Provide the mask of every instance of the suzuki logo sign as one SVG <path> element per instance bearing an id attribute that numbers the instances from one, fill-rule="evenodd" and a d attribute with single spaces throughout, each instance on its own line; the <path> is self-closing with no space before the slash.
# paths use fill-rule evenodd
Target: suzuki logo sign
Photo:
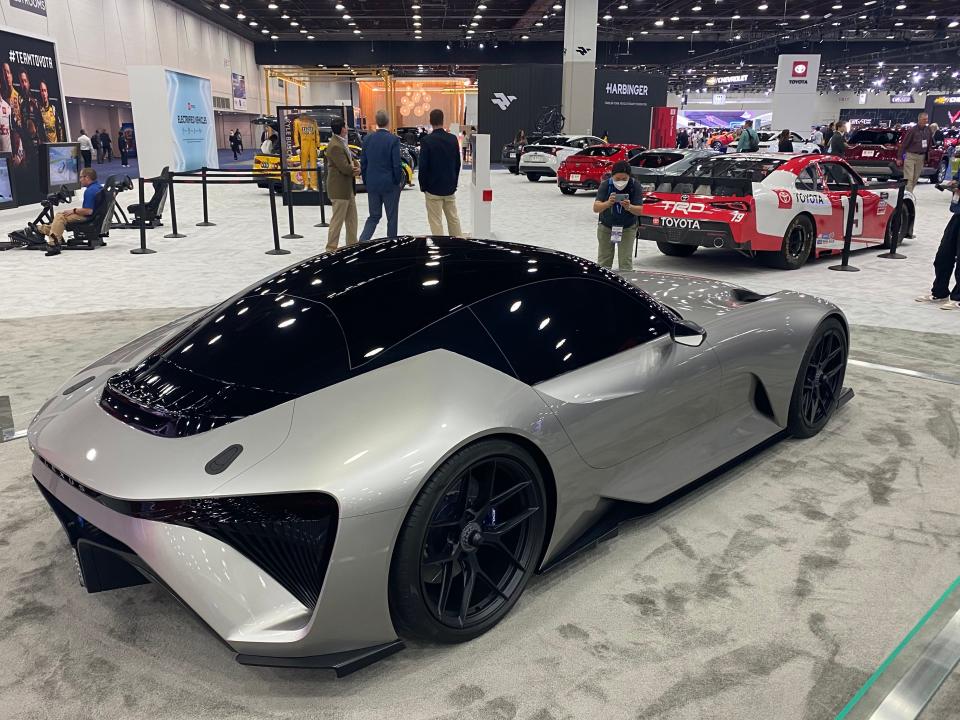
<path id="1" fill-rule="evenodd" d="M 513 101 L 517 100 L 516 96 L 509 95 L 509 96 L 501 92 L 498 92 L 493 94 L 492 102 L 499 107 L 503 111 L 507 110 Z"/>

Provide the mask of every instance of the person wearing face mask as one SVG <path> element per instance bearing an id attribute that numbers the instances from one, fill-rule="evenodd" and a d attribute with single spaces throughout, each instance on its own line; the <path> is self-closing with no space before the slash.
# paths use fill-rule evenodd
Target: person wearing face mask
<path id="1" fill-rule="evenodd" d="M 600 215 L 597 232 L 598 242 L 598 264 L 612 270 L 614 255 L 618 256 L 619 271 L 629 271 L 633 269 L 631 253 L 636 239 L 638 224 L 637 217 L 642 214 L 642 187 L 632 178 L 629 162 L 619 161 L 613 166 L 610 178 L 600 184 L 592 210 Z"/>

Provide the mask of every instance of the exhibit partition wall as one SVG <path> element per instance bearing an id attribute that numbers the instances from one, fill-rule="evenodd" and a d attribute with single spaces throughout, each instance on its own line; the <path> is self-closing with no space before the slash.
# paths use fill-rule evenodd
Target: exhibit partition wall
<path id="1" fill-rule="evenodd" d="M 159 66 L 131 66 L 128 72 L 134 124 L 140 140 L 138 151 L 140 173 L 145 177 L 156 177 L 166 165 L 176 172 L 218 167 L 216 128 L 210 79 Z"/>
<path id="2" fill-rule="evenodd" d="M 480 67 L 477 77 L 478 99 L 478 131 L 490 135 L 490 148 L 493 162 L 498 162 L 503 145 L 513 141 L 521 128 L 529 136 L 534 132 L 537 120 L 547 106 L 559 105 L 561 101 L 562 69 L 560 65 L 511 65 Z"/>
<path id="3" fill-rule="evenodd" d="M 667 106 L 667 81 L 665 76 L 609 70 L 598 70 L 595 77 L 594 92 L 593 131 L 595 135 L 608 137 L 611 142 L 640 144 L 650 146 L 651 124 L 653 108 Z"/>
<path id="4" fill-rule="evenodd" d="M 936 123 L 941 128 L 945 128 L 960 125 L 960 96 L 950 96 L 942 95 L 940 96 L 928 96 L 926 103 L 926 109 L 931 123 Z M 915 122 L 918 112 L 914 110 L 910 122 Z"/>
<path id="5" fill-rule="evenodd" d="M 772 124 L 773 128 L 790 128 L 803 135 L 809 131 L 812 126 L 819 123 L 820 119 L 817 108 L 820 55 L 780 55 L 779 60 L 773 102 Z"/>
<path id="6" fill-rule="evenodd" d="M 52 40 L 20 34 L 4 28 L 0 28 L 0 142 L 0 153 L 10 152 L 11 175 L 19 205 L 39 202 L 44 193 L 41 168 L 41 146 L 48 143 L 63 142 L 68 139 L 66 114 L 55 44 Z"/>

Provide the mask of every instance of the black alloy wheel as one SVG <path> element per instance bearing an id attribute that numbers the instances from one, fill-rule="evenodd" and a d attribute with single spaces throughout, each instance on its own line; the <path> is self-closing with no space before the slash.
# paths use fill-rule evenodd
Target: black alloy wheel
<path id="1" fill-rule="evenodd" d="M 560 190 L 562 194 L 569 195 L 575 195 L 578 189 L 564 185 L 560 185 Z"/>
<path id="2" fill-rule="evenodd" d="M 801 215 L 795 218 L 787 228 L 780 250 L 774 251 L 758 252 L 757 257 L 768 266 L 788 270 L 793 270 L 802 267 L 807 261 L 814 249 L 814 226 L 809 218 Z"/>
<path id="3" fill-rule="evenodd" d="M 661 241 L 657 241 L 657 246 L 660 252 L 668 256 L 679 257 L 688 257 L 695 253 L 698 248 L 696 245 L 690 245 Z"/>
<path id="4" fill-rule="evenodd" d="M 942 184 L 947 177 L 949 167 L 948 163 L 948 159 L 945 157 L 940 164 L 935 177 L 934 182 L 936 184 Z"/>
<path id="5" fill-rule="evenodd" d="M 789 412 L 788 428 L 793 437 L 806 438 L 815 435 L 823 428 L 838 405 L 846 369 L 848 344 L 847 335 L 840 321 L 835 318 L 828 318 L 817 329 L 805 353 L 796 381 Z"/>
<path id="6" fill-rule="evenodd" d="M 538 563 L 546 531 L 546 503 L 543 481 L 536 463 L 524 449 L 504 440 L 482 441 L 456 453 L 436 471 L 416 499 L 399 536 L 391 570 L 391 610 L 400 634 L 423 640 L 448 643 L 467 641 L 489 630 L 507 614 L 524 590 Z"/>

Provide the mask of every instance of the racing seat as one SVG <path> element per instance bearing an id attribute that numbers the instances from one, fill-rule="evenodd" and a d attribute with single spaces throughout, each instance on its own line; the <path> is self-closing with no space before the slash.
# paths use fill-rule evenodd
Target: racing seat
<path id="1" fill-rule="evenodd" d="M 141 223 L 145 224 L 147 228 L 154 228 L 162 226 L 162 214 L 167 197 L 169 187 L 170 171 L 168 166 L 163 168 L 159 176 L 152 183 L 154 192 L 152 197 L 144 204 L 136 203 L 127 207 L 127 212 L 131 214 L 132 218 L 127 228 L 139 228 Z"/>
<path id="2" fill-rule="evenodd" d="M 89 218 L 83 222 L 69 225 L 68 229 L 72 234 L 60 249 L 66 250 L 92 250 L 107 244 L 101 239 L 108 236 L 110 228 L 118 190 L 115 186 L 106 186 L 98 193 L 94 210 Z"/>

